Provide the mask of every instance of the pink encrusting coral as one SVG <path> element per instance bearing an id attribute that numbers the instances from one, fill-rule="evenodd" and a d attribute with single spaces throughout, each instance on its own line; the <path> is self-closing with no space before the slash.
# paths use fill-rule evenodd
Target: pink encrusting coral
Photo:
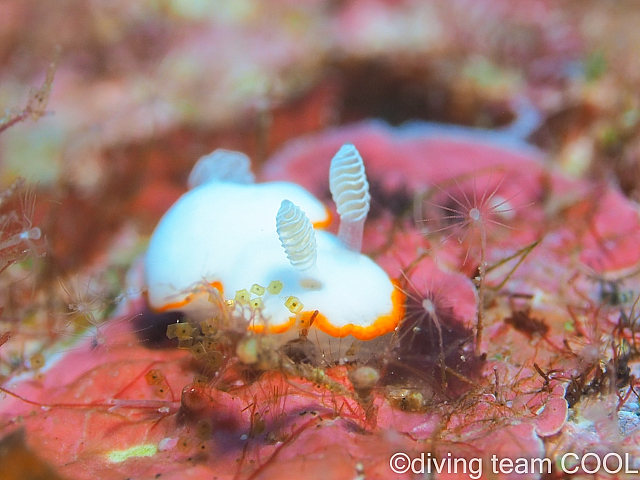
<path id="1" fill-rule="evenodd" d="M 203 478 L 236 479 L 335 478 L 412 478 L 391 473 L 388 460 L 399 451 L 413 458 L 427 451 L 435 458 L 483 458 L 483 478 L 540 478 L 539 473 L 491 475 L 489 458 L 552 458 L 602 441 L 619 422 L 594 414 L 593 402 L 613 399 L 632 411 L 634 399 L 619 346 L 624 342 L 633 350 L 637 317 L 621 293 L 638 287 L 633 277 L 611 284 L 621 270 L 634 268 L 640 259 L 640 226 L 636 209 L 610 186 L 562 178 L 539 152 L 524 144 L 497 142 L 498 136 L 473 132 L 411 128 L 394 129 L 379 123 L 364 123 L 295 141 L 265 164 L 262 179 L 295 181 L 326 201 L 329 197 L 328 164 L 343 143 L 354 143 L 362 155 L 371 187 L 372 206 L 364 231 L 363 248 L 398 284 L 406 298 L 404 319 L 378 363 L 314 366 L 305 359 L 295 362 L 279 358 L 261 371 L 237 359 L 252 352 L 240 342 L 218 352 L 214 362 L 203 364 L 202 354 L 152 346 L 146 328 L 159 322 L 153 314 L 137 318 L 143 302 L 131 305 L 123 318 L 103 329 L 101 342 L 90 339 L 78 348 L 63 353 L 42 375 L 3 383 L 0 426 L 26 428 L 30 445 L 69 478 Z M 636 452 L 638 430 L 628 428 L 607 446 Z M 363 386 L 354 380 L 354 371 L 374 367 L 372 383 Z M 479 312 L 484 316 L 485 332 L 478 349 L 475 344 Z M 469 479 L 469 472 L 451 472 L 438 478 Z M 266 342 L 254 355 L 272 355 Z M 232 331 L 220 343 L 247 333 Z"/>
<path id="2" fill-rule="evenodd" d="M 314 137 L 304 137 L 293 141 L 272 157 L 263 170 L 263 180 L 288 179 L 294 180 L 316 195 L 322 195 L 324 186 L 328 181 L 324 173 L 331 158 L 342 145 L 349 142 L 354 144 L 364 159 L 369 159 L 366 164 L 368 174 L 378 180 L 387 190 L 404 186 L 412 191 L 416 191 L 448 178 L 471 172 L 474 168 L 483 170 L 503 166 L 530 176 L 540 176 L 543 172 L 544 154 L 518 140 L 487 131 L 483 136 L 480 130 L 462 129 L 418 123 L 395 129 L 380 121 L 370 121 L 333 130 Z"/>
<path id="3" fill-rule="evenodd" d="M 613 188 L 600 183 L 571 180 L 554 171 L 541 154 L 525 144 L 496 142 L 497 135 L 470 130 L 443 128 L 441 136 L 433 126 L 423 128 L 427 135 L 419 135 L 420 126 L 394 130 L 374 121 L 298 140 L 275 156 L 264 170 L 265 179 L 285 179 L 301 183 L 322 197 L 327 180 L 315 173 L 347 138 L 356 145 L 365 160 L 371 184 L 377 186 L 382 211 L 366 227 L 364 247 L 393 277 L 402 275 L 409 302 L 405 324 L 416 328 L 411 316 L 421 316 L 420 305 L 424 298 L 436 304 L 444 321 L 444 363 L 470 375 L 464 381 L 495 383 L 495 398 L 485 404 L 481 401 L 461 420 L 459 425 L 476 425 L 478 437 L 529 419 L 533 436 L 546 437 L 558 433 L 566 421 L 567 407 L 565 389 L 579 378 L 588 377 L 588 362 L 610 358 L 614 346 L 622 341 L 614 332 L 617 319 L 611 321 L 595 307 L 603 301 L 596 278 L 583 273 L 588 270 L 611 279 L 628 274 L 640 261 L 640 247 L 637 242 L 640 226 L 637 209 Z M 489 321 L 487 335 L 481 347 L 489 360 L 481 373 L 468 365 L 457 364 L 448 356 L 453 350 L 473 360 L 469 350 L 454 342 L 470 343 L 475 314 L 472 284 L 441 288 L 462 272 L 474 276 L 480 256 L 477 238 L 473 239 L 473 226 L 461 220 L 466 209 L 494 199 L 496 207 L 486 216 L 487 230 L 488 294 L 483 304 Z M 430 325 L 429 341 L 416 332 L 401 328 L 399 338 L 400 357 L 424 370 L 411 372 L 437 390 L 438 348 L 437 329 Z M 587 349 L 566 350 L 566 341 L 594 328 L 607 339 L 589 347 L 596 357 L 583 358 Z M 571 308 L 588 296 L 593 307 L 591 316 L 577 318 Z M 431 353 L 420 352 L 422 361 L 413 356 L 420 342 L 427 342 Z M 457 429 L 450 423 L 439 438 Z M 491 411 L 500 410 L 501 421 L 494 420 Z M 400 369 L 396 374 L 408 379 L 411 374 Z M 638 283 L 628 278 L 629 289 Z M 440 267 L 452 273 L 436 273 Z M 459 337 L 451 334 L 459 325 Z M 418 299 L 417 310 L 409 305 Z M 372 192 L 372 205 L 376 205 L 376 195 Z"/>

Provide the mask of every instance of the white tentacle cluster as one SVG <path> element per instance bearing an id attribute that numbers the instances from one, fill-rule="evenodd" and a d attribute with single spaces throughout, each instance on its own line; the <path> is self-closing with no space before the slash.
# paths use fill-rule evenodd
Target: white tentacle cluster
<path id="1" fill-rule="evenodd" d="M 330 183 L 330 190 L 340 216 L 340 224 L 338 238 L 352 251 L 359 252 L 361 248 L 364 223 L 370 208 L 370 200 L 369 187 L 362 158 L 353 144 L 344 144 L 333 158 L 331 162 L 329 177 Z"/>
<path id="2" fill-rule="evenodd" d="M 317 256 L 317 250 L 315 232 L 309 219 L 301 209 L 288 200 L 283 200 L 276 217 L 276 226 L 280 241 L 285 251 L 288 258 L 293 266 L 303 271 L 308 271 L 315 267 Z"/>
<path id="3" fill-rule="evenodd" d="M 240 152 L 222 149 L 216 149 L 215 151 L 200 158 L 194 166 L 188 178 L 188 188 L 192 189 L 200 185 L 216 181 L 223 181 L 244 184 L 250 184 L 255 182 L 255 177 L 250 168 L 251 163 L 249 158 L 245 154 Z"/>

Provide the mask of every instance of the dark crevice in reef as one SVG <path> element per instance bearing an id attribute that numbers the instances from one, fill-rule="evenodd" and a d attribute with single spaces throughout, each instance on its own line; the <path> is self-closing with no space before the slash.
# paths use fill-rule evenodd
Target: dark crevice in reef
<path id="1" fill-rule="evenodd" d="M 371 201 L 371 207 L 368 216 L 369 219 L 374 219 L 380 217 L 384 211 L 389 211 L 395 217 L 400 217 L 412 211 L 414 201 L 412 194 L 405 185 L 401 185 L 396 188 L 391 190 L 385 189 L 381 181 L 373 177 L 369 178 Z"/>
<path id="2" fill-rule="evenodd" d="M 167 337 L 167 326 L 184 320 L 184 314 L 178 311 L 154 312 L 147 307 L 134 318 L 134 330 L 139 341 L 146 347 L 150 349 L 156 349 L 175 348 L 175 342 L 171 340 Z"/>
<path id="3" fill-rule="evenodd" d="M 337 81 L 341 86 L 341 96 L 340 123 L 345 124 L 369 118 L 380 118 L 395 126 L 410 120 L 421 120 L 489 128 L 505 126 L 512 122 L 515 116 L 506 102 L 496 102 L 482 97 L 480 92 L 471 85 L 465 86 L 464 82 L 454 82 L 441 73 L 447 69 L 425 62 L 417 62 L 413 59 L 400 59 L 391 60 L 385 59 L 372 59 L 360 60 L 348 59 L 334 63 L 333 67 Z"/>

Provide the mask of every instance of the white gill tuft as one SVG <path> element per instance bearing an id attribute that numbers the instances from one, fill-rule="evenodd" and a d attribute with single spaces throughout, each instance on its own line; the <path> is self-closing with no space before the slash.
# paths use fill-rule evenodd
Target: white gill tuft
<path id="1" fill-rule="evenodd" d="M 194 166 L 188 178 L 188 188 L 192 189 L 203 184 L 216 181 L 222 181 L 244 184 L 255 183 L 255 177 L 250 168 L 251 162 L 248 156 L 240 152 L 222 149 L 216 149 L 215 151 L 200 158 Z"/>
<path id="2" fill-rule="evenodd" d="M 293 266 L 304 271 L 314 268 L 317 256 L 317 250 L 315 232 L 311 223 L 307 216 L 300 209 L 289 200 L 283 200 L 276 217 L 276 226 L 280 241 L 288 258 Z"/>
<path id="3" fill-rule="evenodd" d="M 361 248 L 364 223 L 370 208 L 370 200 L 369 187 L 362 158 L 353 144 L 344 144 L 332 159 L 329 173 L 330 189 L 340 217 L 340 224 L 338 238 L 351 250 L 359 252 Z"/>

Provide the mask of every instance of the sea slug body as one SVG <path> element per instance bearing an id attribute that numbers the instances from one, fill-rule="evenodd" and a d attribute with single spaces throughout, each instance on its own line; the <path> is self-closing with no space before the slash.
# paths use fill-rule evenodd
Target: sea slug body
<path id="1" fill-rule="evenodd" d="M 338 355 L 352 344 L 345 339 L 368 341 L 393 332 L 404 314 L 404 298 L 393 282 L 375 262 L 345 245 L 341 239 L 323 230 L 330 222 L 330 215 L 322 203 L 300 186 L 288 182 L 240 183 L 213 175 L 195 183 L 195 187 L 181 197 L 163 217 L 152 236 L 146 256 L 146 282 L 150 306 L 157 311 L 180 310 L 197 319 L 215 316 L 215 308 L 209 299 L 206 288 L 216 287 L 225 300 L 238 300 L 243 309 L 249 309 L 247 329 L 277 335 L 279 345 L 298 338 L 302 327 L 313 316 L 313 325 L 307 334 L 325 352 Z M 269 285 L 282 285 L 272 291 Z M 231 157 L 224 155 L 225 163 Z"/>

